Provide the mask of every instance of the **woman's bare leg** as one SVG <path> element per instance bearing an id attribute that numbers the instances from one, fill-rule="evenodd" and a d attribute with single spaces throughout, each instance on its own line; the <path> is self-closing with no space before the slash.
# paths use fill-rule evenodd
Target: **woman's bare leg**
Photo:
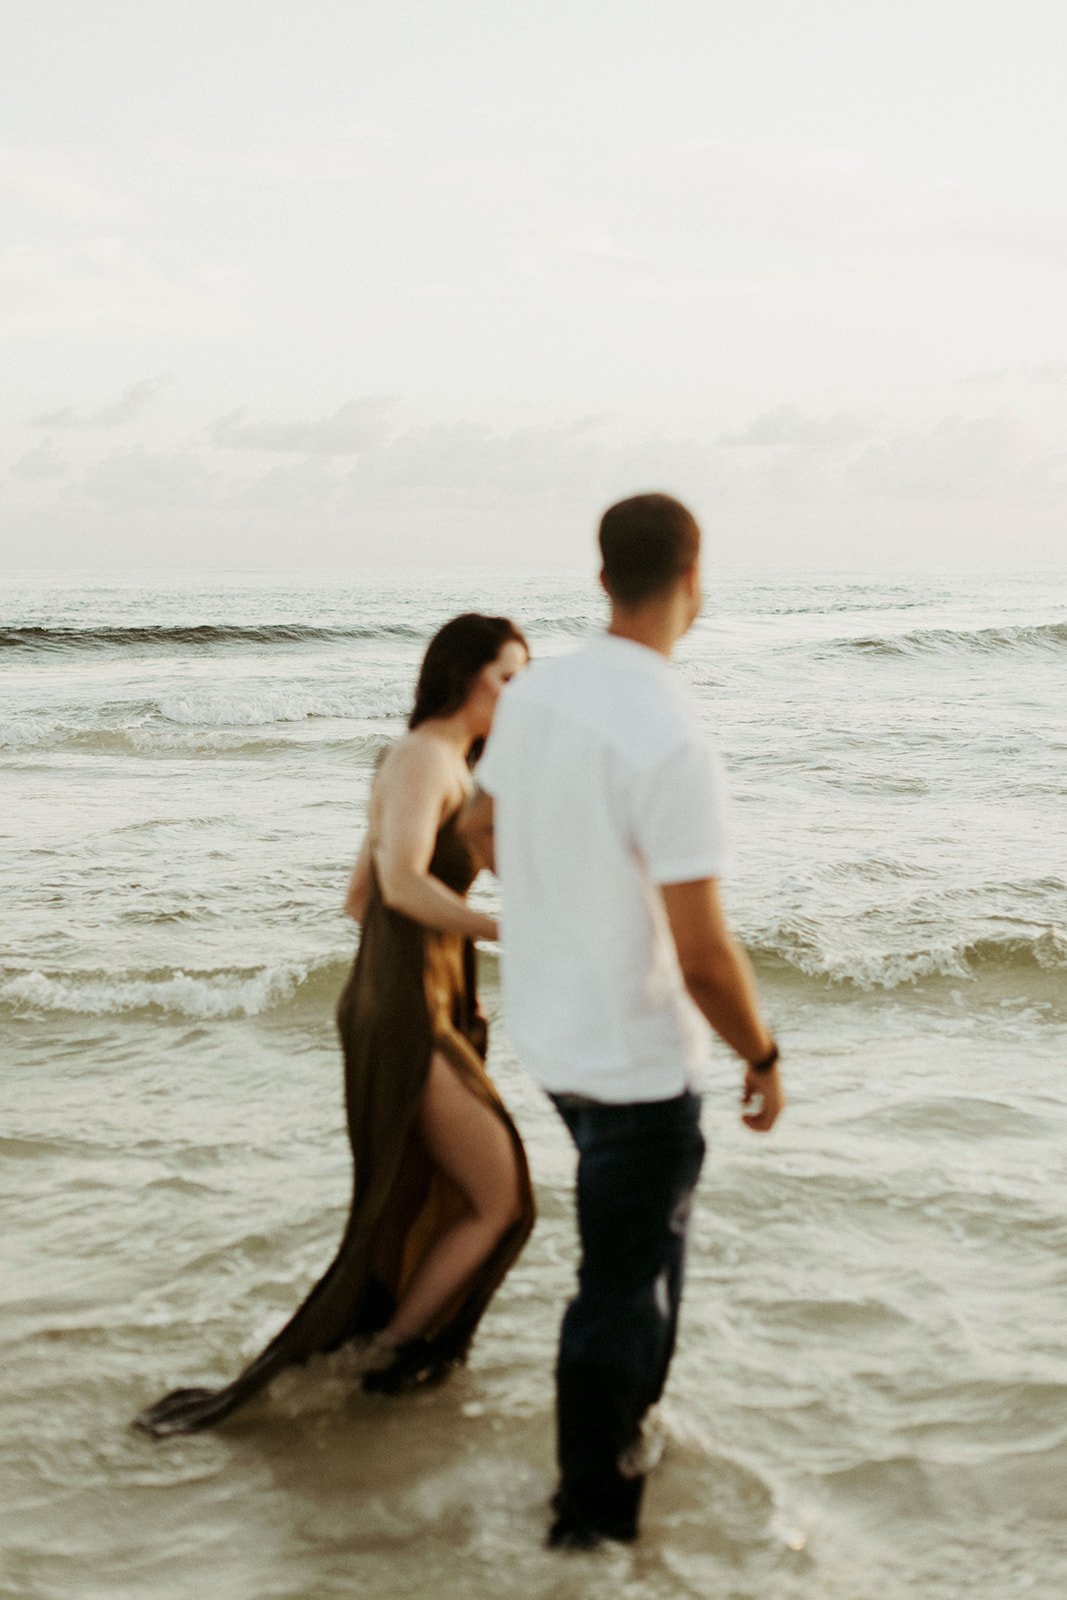
<path id="1" fill-rule="evenodd" d="M 470 1209 L 436 1241 L 417 1269 L 385 1334 L 388 1339 L 404 1342 L 420 1335 L 434 1316 L 487 1258 L 505 1232 L 522 1214 L 517 1161 L 507 1128 L 493 1111 L 465 1087 L 446 1057 L 435 1052 L 431 1059 L 420 1110 L 420 1132 L 431 1158 L 461 1191 Z"/>
<path id="2" fill-rule="evenodd" d="M 394 1295 L 406 1236 L 425 1201 L 432 1173 L 431 1163 L 419 1137 L 413 1132 L 401 1162 L 400 1168 L 376 1229 L 371 1268 L 376 1276 Z"/>

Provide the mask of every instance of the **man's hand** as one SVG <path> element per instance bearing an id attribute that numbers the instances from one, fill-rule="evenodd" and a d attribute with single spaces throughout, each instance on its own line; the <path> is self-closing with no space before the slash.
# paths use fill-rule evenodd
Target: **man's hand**
<path id="1" fill-rule="evenodd" d="M 758 1074 L 750 1065 L 746 1071 L 743 1086 L 742 1103 L 745 1107 L 759 1100 L 759 1108 L 742 1115 L 743 1123 L 753 1131 L 766 1132 L 771 1129 L 786 1101 L 777 1065 L 769 1071 Z"/>

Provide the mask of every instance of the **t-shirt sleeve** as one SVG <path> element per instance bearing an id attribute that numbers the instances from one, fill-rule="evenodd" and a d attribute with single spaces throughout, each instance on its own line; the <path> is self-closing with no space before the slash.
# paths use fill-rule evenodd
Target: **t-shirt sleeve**
<path id="1" fill-rule="evenodd" d="M 633 823 L 635 842 L 654 882 L 660 885 L 723 877 L 729 866 L 725 781 L 719 757 L 707 742 L 698 737 L 680 747 L 642 776 L 636 788 Z"/>

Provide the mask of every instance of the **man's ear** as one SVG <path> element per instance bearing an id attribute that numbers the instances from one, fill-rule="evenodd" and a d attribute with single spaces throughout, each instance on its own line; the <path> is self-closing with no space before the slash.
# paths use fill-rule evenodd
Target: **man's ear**
<path id="1" fill-rule="evenodd" d="M 610 593 L 603 568 L 602 567 L 598 575 L 598 580 L 601 587 L 610 599 Z"/>

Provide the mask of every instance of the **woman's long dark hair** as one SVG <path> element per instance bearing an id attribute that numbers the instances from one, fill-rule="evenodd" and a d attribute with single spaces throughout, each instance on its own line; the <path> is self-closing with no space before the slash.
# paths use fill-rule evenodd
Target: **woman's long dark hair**
<path id="1" fill-rule="evenodd" d="M 415 702 L 407 726 L 412 730 L 428 719 L 451 716 L 465 703 L 480 671 L 495 660 L 506 643 L 515 642 L 529 653 L 527 642 L 520 630 L 506 617 L 468 613 L 459 615 L 443 625 L 430 642 L 423 660 L 416 689 Z"/>

